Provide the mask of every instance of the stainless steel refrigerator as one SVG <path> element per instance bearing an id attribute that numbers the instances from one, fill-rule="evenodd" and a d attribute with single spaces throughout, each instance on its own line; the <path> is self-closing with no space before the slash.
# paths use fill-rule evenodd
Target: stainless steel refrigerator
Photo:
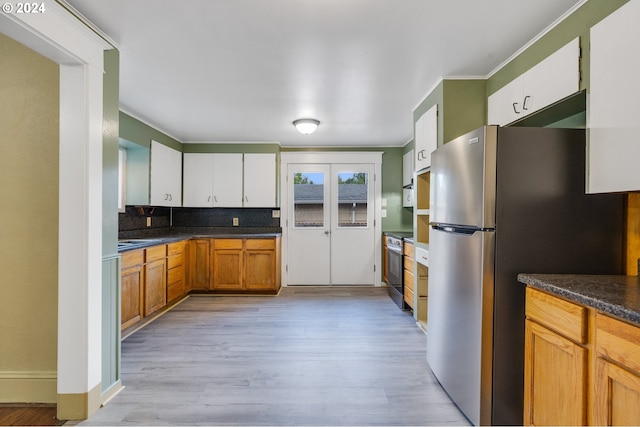
<path id="1" fill-rule="evenodd" d="M 622 274 L 623 196 L 618 194 L 585 195 L 585 132 L 581 130 L 534 128 L 504 128 L 485 126 L 443 145 L 432 154 L 430 200 L 431 227 L 429 235 L 430 260 L 428 294 L 427 360 L 431 369 L 449 395 L 474 425 L 521 425 L 523 421 L 524 310 L 524 285 L 516 281 L 518 273 L 563 273 Z"/>

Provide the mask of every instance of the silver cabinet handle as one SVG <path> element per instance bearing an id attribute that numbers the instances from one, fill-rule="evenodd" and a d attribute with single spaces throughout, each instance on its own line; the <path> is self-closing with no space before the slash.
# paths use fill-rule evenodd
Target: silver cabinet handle
<path id="1" fill-rule="evenodd" d="M 522 109 L 524 110 L 528 110 L 527 105 L 527 101 L 531 98 L 528 94 L 527 97 L 526 95 L 523 101 L 523 104 Z"/>
<path id="2" fill-rule="evenodd" d="M 214 202 L 217 203 L 217 198 L 218 197 L 214 196 Z"/>
<path id="3" fill-rule="evenodd" d="M 207 202 L 211 202 L 211 196 L 209 196 L 207 200 Z"/>
<path id="4" fill-rule="evenodd" d="M 514 113 L 519 114 L 520 114 L 520 111 L 517 110 L 517 106 L 518 104 L 519 103 L 515 102 L 512 104 L 513 106 Z"/>

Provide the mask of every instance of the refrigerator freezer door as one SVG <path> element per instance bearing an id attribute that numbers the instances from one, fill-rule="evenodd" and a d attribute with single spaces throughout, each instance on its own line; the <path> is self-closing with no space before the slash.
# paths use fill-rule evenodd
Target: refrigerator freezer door
<path id="1" fill-rule="evenodd" d="M 447 143 L 432 153 L 430 205 L 432 223 L 462 225 L 478 228 L 495 228 L 496 147 L 497 135 L 497 126 L 488 126 L 476 130 L 453 140 Z"/>
<path id="2" fill-rule="evenodd" d="M 453 233 L 432 228 L 430 236 L 430 259 L 428 308 L 429 318 L 427 340 L 427 360 L 431 369 L 449 395 L 474 425 L 491 425 L 491 360 L 493 297 L 493 276 L 495 233 L 478 231 L 468 234 Z"/>

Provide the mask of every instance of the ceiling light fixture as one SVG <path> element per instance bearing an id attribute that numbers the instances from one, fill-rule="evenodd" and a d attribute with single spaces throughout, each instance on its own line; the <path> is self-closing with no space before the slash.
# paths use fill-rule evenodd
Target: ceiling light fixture
<path id="1" fill-rule="evenodd" d="M 299 132 L 306 135 L 314 132 L 317 128 L 320 123 L 318 120 L 314 119 L 307 118 L 305 119 L 299 119 L 292 121 L 293 124 Z"/>

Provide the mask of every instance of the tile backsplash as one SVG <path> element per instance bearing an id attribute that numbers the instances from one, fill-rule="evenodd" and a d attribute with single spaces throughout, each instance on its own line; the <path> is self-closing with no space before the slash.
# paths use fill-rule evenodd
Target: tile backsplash
<path id="1" fill-rule="evenodd" d="M 238 218 L 238 227 L 280 227 L 280 218 L 273 218 L 272 212 L 279 209 L 267 208 L 189 208 L 143 207 L 126 206 L 126 212 L 119 214 L 119 232 L 139 230 L 147 230 L 155 228 L 178 227 L 233 227 L 233 218 Z M 151 225 L 147 227 L 147 218 L 151 218 Z"/>

